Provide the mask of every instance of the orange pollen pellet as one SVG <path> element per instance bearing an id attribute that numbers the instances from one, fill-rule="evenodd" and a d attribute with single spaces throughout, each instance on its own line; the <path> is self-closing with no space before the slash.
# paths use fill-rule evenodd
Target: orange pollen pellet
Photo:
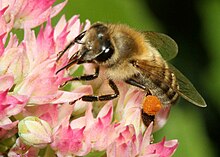
<path id="1" fill-rule="evenodd" d="M 156 115 L 156 114 L 162 107 L 162 105 L 160 101 L 156 96 L 149 95 L 145 97 L 143 103 L 143 111 L 149 115 Z"/>

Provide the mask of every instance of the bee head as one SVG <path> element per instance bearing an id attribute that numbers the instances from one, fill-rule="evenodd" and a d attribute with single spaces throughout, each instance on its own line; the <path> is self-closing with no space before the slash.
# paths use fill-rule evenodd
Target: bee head
<path id="1" fill-rule="evenodd" d="M 83 43 L 84 43 L 80 51 L 83 54 L 81 59 L 79 60 L 84 61 L 94 61 L 100 63 L 102 63 L 110 59 L 114 52 L 114 49 L 110 39 L 109 30 L 108 32 L 108 27 L 103 24 L 99 23 L 95 23 L 97 24 L 92 25 L 86 33 L 84 39 Z"/>

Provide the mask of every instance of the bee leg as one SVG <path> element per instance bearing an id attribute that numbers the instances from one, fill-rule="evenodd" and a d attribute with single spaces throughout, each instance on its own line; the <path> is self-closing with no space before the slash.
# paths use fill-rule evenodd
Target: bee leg
<path id="1" fill-rule="evenodd" d="M 155 116 L 156 115 L 149 115 L 143 111 L 143 110 L 142 108 L 141 118 L 142 116 L 143 123 L 144 123 L 147 128 L 153 120 L 154 122 Z"/>
<path id="2" fill-rule="evenodd" d="M 145 124 L 146 127 L 148 127 L 153 120 L 154 122 L 155 116 L 156 115 L 150 115 L 144 112 L 144 111 L 142 108 L 141 117 L 142 119 L 144 124 Z M 147 97 L 147 95 L 151 95 L 151 92 L 142 84 L 133 79 L 129 78 L 131 79 L 125 80 L 125 82 L 131 85 L 135 86 L 144 90 L 147 92 L 146 95 Z"/>
<path id="3" fill-rule="evenodd" d="M 68 80 L 63 84 L 60 86 L 62 87 L 68 83 L 68 82 L 75 81 L 86 81 L 93 80 L 97 78 L 99 74 L 99 67 L 98 65 L 95 69 L 95 73 L 93 74 L 85 75 L 77 77 L 74 77 L 69 80 Z"/>
<path id="4" fill-rule="evenodd" d="M 125 82 L 131 85 L 135 86 L 144 90 L 147 90 L 145 86 L 142 84 L 131 78 L 126 80 L 125 81 Z"/>
<path id="5" fill-rule="evenodd" d="M 115 94 L 110 94 L 98 96 L 92 95 L 85 95 L 80 98 L 81 99 L 84 101 L 92 102 L 95 101 L 102 101 L 111 100 L 115 98 L 119 95 L 119 91 L 115 83 L 111 80 L 109 80 L 109 86 L 113 89 L 114 93 Z M 73 104 L 78 100 L 80 99 L 75 100 L 74 102 L 70 103 Z"/>
<path id="6" fill-rule="evenodd" d="M 149 89 L 148 89 L 142 84 L 131 78 L 126 80 L 125 81 L 125 82 L 133 86 L 135 86 L 142 89 L 147 92 L 146 95 L 147 97 L 147 95 L 151 95 L 151 93 Z"/>

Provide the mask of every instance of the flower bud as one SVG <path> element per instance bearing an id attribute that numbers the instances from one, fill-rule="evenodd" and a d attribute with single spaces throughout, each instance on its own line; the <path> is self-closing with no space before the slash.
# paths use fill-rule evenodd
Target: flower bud
<path id="1" fill-rule="evenodd" d="M 45 147 L 47 144 L 52 142 L 52 130 L 48 123 L 45 121 L 37 117 L 29 116 L 20 121 L 18 125 L 18 133 L 21 139 L 25 144 L 37 147 Z"/>

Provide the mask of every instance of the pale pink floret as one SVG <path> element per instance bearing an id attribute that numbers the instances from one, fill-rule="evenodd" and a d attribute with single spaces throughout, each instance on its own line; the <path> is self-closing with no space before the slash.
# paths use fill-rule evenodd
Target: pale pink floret
<path id="1" fill-rule="evenodd" d="M 3 39 L 5 35 L 5 33 L 4 33 L 0 35 L 0 56 L 3 54 L 4 50 L 4 46 Z"/>
<path id="2" fill-rule="evenodd" d="M 5 91 L 0 91 L 0 118 L 8 117 L 20 113 L 26 104 L 28 99 L 27 98 L 26 96 L 16 95 L 18 96 L 12 96 L 8 95 L 8 91 L 7 90 Z"/>
<path id="3" fill-rule="evenodd" d="M 105 150 L 114 139 L 113 135 L 114 131 L 114 125 L 112 124 L 113 112 L 113 106 L 112 101 L 109 101 L 100 111 L 96 118 L 93 117 L 92 113 L 92 109 L 90 106 L 88 109 L 85 116 L 86 127 L 85 132 L 85 137 L 89 139 L 91 146 L 92 149 L 95 150 L 101 151 Z M 70 123 L 73 125 L 74 125 L 74 123 Z"/>
<path id="4" fill-rule="evenodd" d="M 0 138 L 1 140 L 9 138 L 15 134 L 17 133 L 17 127 L 18 121 L 15 121 L 13 122 L 7 117 L 3 118 L 1 118 L 0 123 Z"/>
<path id="5" fill-rule="evenodd" d="M 61 157 L 63 154 L 64 156 L 70 154 L 77 154 L 81 151 L 83 144 L 84 135 L 83 134 L 84 128 L 78 129 L 73 129 L 69 126 L 65 127 L 60 127 L 55 137 L 54 141 L 51 145 L 54 150 L 57 151 L 58 155 L 59 153 Z"/>
<path id="6" fill-rule="evenodd" d="M 78 155 L 82 156 L 86 154 L 90 151 L 90 148 L 88 144 L 86 143 L 84 133 L 85 128 L 84 124 L 80 123 L 82 124 L 78 127 L 76 128 L 71 127 L 70 123 L 69 125 L 69 120 L 74 106 L 72 105 L 62 105 L 59 109 L 58 115 L 58 119 L 56 127 L 53 130 L 53 141 L 51 144 L 52 149 L 55 150 L 57 155 L 60 156 L 74 155 Z"/>
<path id="7" fill-rule="evenodd" d="M 178 145 L 178 144 L 177 140 L 165 141 L 165 139 L 158 143 L 152 144 L 150 144 L 151 140 L 151 135 L 153 126 L 153 122 L 151 124 L 146 131 L 143 137 L 141 132 L 139 135 L 135 134 L 135 131 L 133 126 L 131 125 L 123 127 L 125 128 L 119 126 L 120 130 L 118 136 L 114 141 L 107 149 L 107 156 L 110 157 L 118 156 L 123 157 L 135 156 L 146 157 L 170 157 L 175 151 Z"/>
<path id="8" fill-rule="evenodd" d="M 115 131 L 117 136 L 116 136 L 114 140 L 111 144 L 107 149 L 106 153 L 108 154 L 106 155 L 110 157 L 117 156 L 115 157 L 120 156 L 124 157 L 133 156 L 137 155 L 138 151 L 137 146 L 137 141 L 134 127 L 132 126 L 134 125 L 129 125 L 125 126 L 121 125 L 119 125 L 115 127 Z"/>
<path id="9" fill-rule="evenodd" d="M 121 94 L 121 97 L 120 97 L 116 107 L 116 117 L 119 119 L 116 119 L 125 125 L 130 125 L 130 124 L 134 125 L 136 133 L 138 133 L 141 131 L 143 132 L 146 128 L 142 121 L 141 114 L 143 99 L 145 95 L 145 93 L 137 88 L 132 87 L 130 88 L 124 91 L 125 92 Z M 124 87 L 126 89 L 126 86 L 124 85 L 120 85 L 122 91 Z"/>
<path id="10" fill-rule="evenodd" d="M 151 136 L 153 125 L 153 123 L 152 122 L 146 131 L 142 140 L 140 140 L 140 156 L 154 157 L 158 156 L 159 157 L 168 157 L 172 156 L 177 148 L 178 144 L 178 141 L 176 140 L 165 141 L 165 137 L 161 142 L 158 143 L 150 144 L 151 140 Z"/>
<path id="11" fill-rule="evenodd" d="M 8 7 L 4 7 L 6 8 L 2 8 L 0 11 L 0 35 L 5 34 L 11 29 L 7 27 L 10 27 L 8 26 L 6 20 L 5 22 L 4 14 Z"/>
<path id="12" fill-rule="evenodd" d="M 24 144 L 20 138 L 18 138 L 13 146 L 8 153 L 8 156 L 11 157 L 19 157 L 23 156 L 28 157 L 33 157 L 38 156 L 39 150 L 39 148 L 31 147 L 27 145 Z"/>
<path id="13" fill-rule="evenodd" d="M 18 121 L 16 121 L 12 122 L 8 117 L 15 115 L 21 112 L 26 104 L 28 99 L 27 98 L 26 96 L 16 95 L 9 95 L 9 93 L 8 92 L 10 88 L 12 88 L 14 81 L 13 77 L 9 75 L 3 75 L 5 76 L 0 76 L 0 118 L 0 139 L 3 139 L 8 138 L 15 134 L 17 131 L 17 125 Z"/>
<path id="14" fill-rule="evenodd" d="M 26 96 L 22 95 L 9 95 L 9 91 L 12 87 L 14 82 L 14 78 L 12 76 L 8 75 L 2 75 L 4 76 L 0 76 L 0 83 L 1 81 L 0 89 L 0 119 L 7 117 L 11 117 L 9 116 L 15 115 L 21 112 L 26 104 L 28 100 L 28 99 Z"/>
<path id="15" fill-rule="evenodd" d="M 44 22 L 50 17 L 50 18 L 55 16 L 56 15 L 60 12 L 67 2 L 68 1 L 65 1 L 53 7 L 52 8 L 52 4 L 56 1 L 54 0 L 6 0 L 2 0 L 0 3 L 0 8 L 3 8 L 8 7 L 4 15 L 5 20 L 6 20 L 11 27 L 18 28 L 33 28 L 37 26 L 38 26 Z"/>

